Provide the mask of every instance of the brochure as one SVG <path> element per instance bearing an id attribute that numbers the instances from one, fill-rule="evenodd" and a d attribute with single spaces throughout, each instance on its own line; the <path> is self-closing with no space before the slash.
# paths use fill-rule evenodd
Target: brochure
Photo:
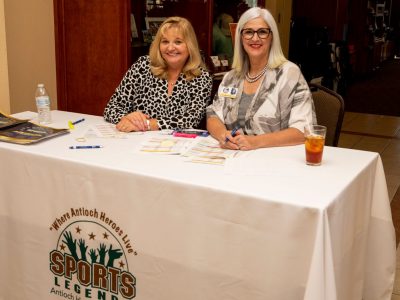
<path id="1" fill-rule="evenodd" d="M 0 112 L 0 141 L 8 142 L 18 144 L 32 144 L 37 143 L 50 138 L 69 133 L 69 129 L 58 129 L 37 124 L 31 122 L 27 120 L 17 119 Z"/>

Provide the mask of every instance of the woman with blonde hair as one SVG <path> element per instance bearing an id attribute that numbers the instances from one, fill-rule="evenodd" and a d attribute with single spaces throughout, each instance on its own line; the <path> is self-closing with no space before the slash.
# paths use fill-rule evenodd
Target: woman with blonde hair
<path id="1" fill-rule="evenodd" d="M 211 77 L 205 68 L 199 50 L 197 41 L 193 27 L 187 19 L 180 17 L 170 17 L 163 22 L 159 28 L 150 48 L 149 55 L 140 57 L 127 72 L 106 106 L 104 112 L 104 117 L 106 121 L 117 124 L 116 128 L 122 132 L 185 128 L 196 128 L 204 115 L 205 108 L 210 98 L 212 83 Z"/>
<path id="2" fill-rule="evenodd" d="M 248 9 L 241 17 L 237 25 L 232 70 L 225 75 L 214 98 L 213 104 L 207 108 L 207 127 L 211 135 L 218 140 L 223 148 L 246 150 L 250 150 L 258 148 L 299 144 L 304 142 L 304 127 L 310 123 L 316 123 L 316 119 L 312 97 L 306 81 L 297 65 L 287 60 L 282 52 L 278 30 L 275 20 L 269 11 L 258 7 Z"/>

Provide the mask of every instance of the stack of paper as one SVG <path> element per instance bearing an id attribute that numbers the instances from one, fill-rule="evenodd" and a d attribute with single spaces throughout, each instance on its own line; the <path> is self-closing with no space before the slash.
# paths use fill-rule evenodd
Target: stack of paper
<path id="1" fill-rule="evenodd" d="M 184 153 L 194 140 L 190 139 L 182 138 L 178 138 L 171 136 L 154 136 L 144 142 L 141 147 L 140 151 L 143 152 L 161 153 L 168 154 L 180 154 Z"/>
<path id="2" fill-rule="evenodd" d="M 222 165 L 225 163 L 226 159 L 231 158 L 236 156 L 240 152 L 233 150 L 220 148 L 218 141 L 211 137 L 206 138 L 202 138 L 196 139 L 196 143 L 193 144 L 187 151 L 182 154 L 183 156 L 188 157 L 190 162 L 211 164 Z"/>

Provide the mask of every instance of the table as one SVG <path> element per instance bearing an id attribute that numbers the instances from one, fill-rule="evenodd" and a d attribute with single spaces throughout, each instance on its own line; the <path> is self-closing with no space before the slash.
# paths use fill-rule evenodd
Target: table
<path id="1" fill-rule="evenodd" d="M 377 153 L 339 148 L 325 147 L 323 166 L 313 167 L 304 164 L 304 146 L 281 147 L 252 151 L 229 161 L 225 167 L 187 162 L 181 156 L 139 153 L 140 143 L 149 136 L 130 134 L 124 139 L 89 138 L 88 143 L 105 145 L 102 149 L 76 150 L 69 149 L 90 125 L 105 122 L 99 117 L 53 110 L 54 127 L 67 127 L 67 121 L 85 117 L 70 134 L 29 146 L 0 143 L 1 170 L 0 177 L 0 299 L 205 299 L 365 299 L 390 299 L 394 282 L 396 244 L 385 178 L 380 157 Z"/>

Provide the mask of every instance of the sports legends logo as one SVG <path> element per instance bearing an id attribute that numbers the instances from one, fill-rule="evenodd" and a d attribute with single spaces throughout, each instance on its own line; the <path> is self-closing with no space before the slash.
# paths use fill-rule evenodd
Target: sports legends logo
<path id="1" fill-rule="evenodd" d="M 137 254 L 128 236 L 117 223 L 106 214 L 95 209 L 77 208 L 79 209 L 71 209 L 55 219 L 49 230 L 58 234 L 54 249 L 49 254 L 50 270 L 54 276 L 50 293 L 64 299 L 78 300 L 89 299 L 108 300 L 131 299 L 136 296 L 136 280 L 129 268 L 128 258 Z"/>

